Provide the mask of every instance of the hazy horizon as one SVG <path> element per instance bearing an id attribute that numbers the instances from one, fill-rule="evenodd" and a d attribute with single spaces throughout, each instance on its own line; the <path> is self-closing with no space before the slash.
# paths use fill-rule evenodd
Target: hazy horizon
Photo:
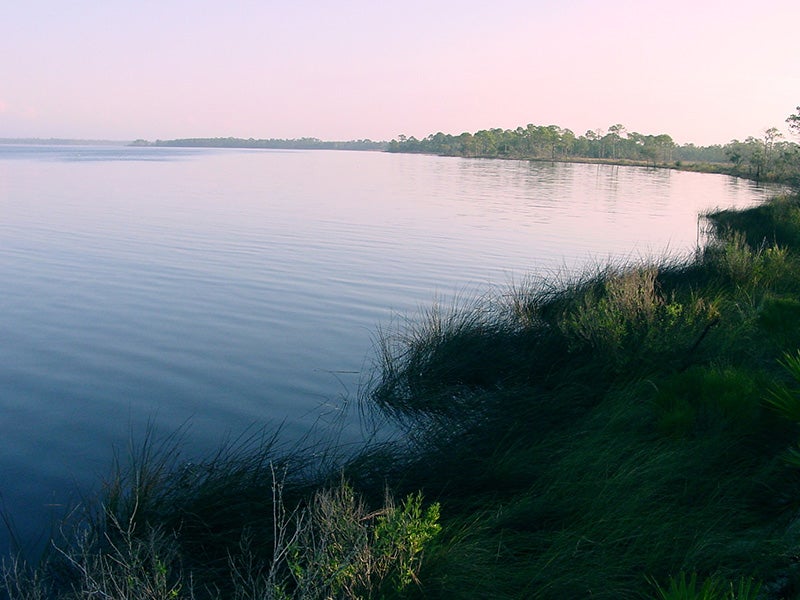
<path id="1" fill-rule="evenodd" d="M 401 134 L 420 138 L 439 131 L 451 134 L 493 128 L 512 129 L 529 123 L 567 127 L 579 135 L 621 122 L 630 132 L 671 135 L 677 143 L 715 144 L 759 134 L 773 125 L 786 133 L 785 119 L 800 102 L 800 70 L 796 65 L 796 30 L 800 21 L 800 5 L 794 0 L 766 0 L 761 3 L 677 0 L 664 7 L 621 0 L 503 1 L 492 3 L 448 0 L 429 4 L 416 0 L 391 6 L 354 0 L 331 4 L 310 0 L 288 3 L 237 1 L 228 2 L 168 0 L 63 3 L 56 0 L 36 0 L 7 6 L 0 46 L 0 138 L 126 140 L 201 137 L 358 139 L 391 140 Z"/>

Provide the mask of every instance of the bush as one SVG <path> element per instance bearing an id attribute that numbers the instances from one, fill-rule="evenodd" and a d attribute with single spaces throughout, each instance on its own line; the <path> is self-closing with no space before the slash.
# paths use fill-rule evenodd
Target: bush
<path id="1" fill-rule="evenodd" d="M 248 560 L 242 565 L 232 564 L 232 570 L 236 580 L 234 590 L 253 589 L 260 590 L 260 594 L 251 598 L 311 599 L 344 598 L 349 599 L 386 598 L 395 596 L 412 583 L 419 583 L 418 575 L 425 548 L 439 532 L 439 504 L 433 504 L 423 511 L 421 494 L 408 495 L 398 508 L 387 492 L 384 506 L 376 511 L 368 511 L 363 501 L 345 481 L 336 487 L 317 491 L 307 509 L 294 512 L 288 520 L 285 513 L 277 520 L 279 530 L 273 560 L 268 570 L 254 567 L 251 555 L 247 551 L 241 554 Z M 252 575 L 260 571 L 264 573 L 259 580 Z"/>

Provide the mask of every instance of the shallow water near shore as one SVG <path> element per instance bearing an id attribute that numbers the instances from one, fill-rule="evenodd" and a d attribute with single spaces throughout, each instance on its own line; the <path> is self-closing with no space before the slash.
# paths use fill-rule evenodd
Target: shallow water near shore
<path id="1" fill-rule="evenodd" d="M 434 301 L 478 293 L 535 275 L 581 270 L 589 265 L 691 253 L 698 244 L 698 212 L 716 207 L 745 207 L 768 197 L 773 190 L 730 177 L 631 167 L 447 158 L 363 152 L 213 150 L 70 146 L 0 146 L 0 430 L 0 495 L 22 538 L 33 540 L 50 514 L 58 514 L 74 489 L 91 490 L 108 469 L 114 449 L 143 434 L 149 423 L 166 433 L 186 428 L 186 455 L 204 456 L 226 439 L 261 426 L 283 426 L 283 437 L 298 440 L 311 428 L 338 430 L 344 443 L 357 443 L 362 434 L 354 404 L 360 383 L 367 379 L 377 327 Z M 0 551 L 9 548 L 9 536 L 1 531 Z"/>

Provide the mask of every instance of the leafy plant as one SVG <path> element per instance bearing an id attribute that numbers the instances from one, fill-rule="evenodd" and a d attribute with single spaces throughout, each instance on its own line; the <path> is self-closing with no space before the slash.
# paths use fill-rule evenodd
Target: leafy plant
<path id="1" fill-rule="evenodd" d="M 380 511 L 368 512 L 363 502 L 349 485 L 343 482 L 340 486 L 318 492 L 315 496 L 310 510 L 299 527 L 297 537 L 290 547 L 287 562 L 296 584 L 295 598 L 368 598 L 400 592 L 411 583 L 419 583 L 418 575 L 425 546 L 439 533 L 439 504 L 434 504 L 423 510 L 421 493 L 410 494 L 398 508 L 387 493 L 385 505 Z"/>
<path id="2" fill-rule="evenodd" d="M 712 577 L 707 579 L 700 584 L 696 572 L 688 578 L 684 572 L 677 576 L 670 577 L 668 585 L 664 588 L 654 580 L 650 580 L 654 587 L 660 600 L 755 600 L 760 592 L 761 584 L 756 582 L 751 578 L 741 578 L 736 582 L 725 582 L 718 578 Z"/>
<path id="3" fill-rule="evenodd" d="M 408 495 L 399 509 L 395 508 L 378 517 L 374 533 L 376 550 L 384 563 L 392 568 L 396 590 L 402 590 L 413 582 L 420 583 L 417 577 L 425 547 L 441 530 L 439 523 L 440 507 L 437 502 L 422 510 L 422 493 Z"/>

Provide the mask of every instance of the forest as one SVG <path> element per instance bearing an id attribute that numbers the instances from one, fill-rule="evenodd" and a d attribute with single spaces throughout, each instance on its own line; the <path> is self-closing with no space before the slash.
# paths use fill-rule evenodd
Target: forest
<path id="1" fill-rule="evenodd" d="M 776 127 L 770 127 L 757 136 L 749 136 L 742 141 L 735 139 L 724 145 L 697 146 L 691 143 L 678 145 L 670 135 L 663 133 L 655 135 L 629 131 L 621 124 L 612 125 L 606 129 L 587 130 L 583 135 L 576 135 L 572 130 L 554 125 L 528 125 L 512 129 L 495 128 L 454 135 L 438 132 L 421 139 L 402 135 L 388 143 L 387 150 L 391 152 L 435 154 L 445 156 L 573 161 L 628 163 L 695 170 L 710 170 L 758 180 L 796 183 L 800 178 L 800 146 L 790 140 Z M 785 120 L 791 133 L 800 136 L 800 106 L 797 111 Z"/>

